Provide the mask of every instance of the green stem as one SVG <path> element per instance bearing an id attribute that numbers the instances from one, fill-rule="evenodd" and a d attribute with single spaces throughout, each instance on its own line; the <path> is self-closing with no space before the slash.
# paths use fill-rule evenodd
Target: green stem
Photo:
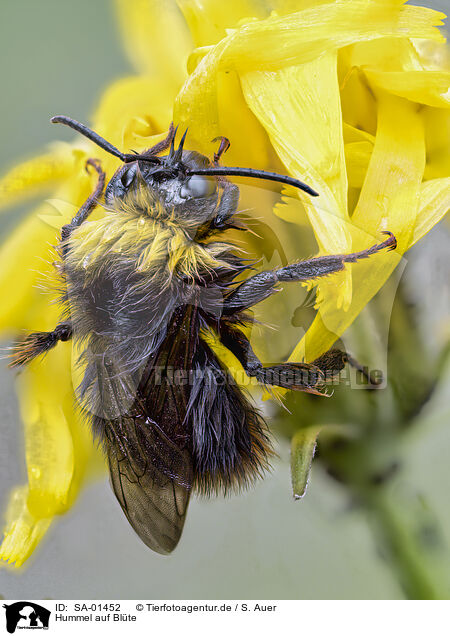
<path id="1" fill-rule="evenodd" d="M 386 489 L 381 486 L 366 493 L 366 500 L 371 518 L 371 524 L 378 543 L 383 552 L 387 554 L 388 560 L 408 599 L 432 600 L 445 598 L 438 565 L 439 559 L 434 546 L 430 553 L 430 545 L 424 544 L 424 527 L 420 527 L 420 519 L 411 520 L 408 515 L 403 515 L 398 502 L 391 501 Z M 427 519 L 426 532 L 439 537 L 439 532 L 437 528 L 430 526 L 431 521 Z"/>

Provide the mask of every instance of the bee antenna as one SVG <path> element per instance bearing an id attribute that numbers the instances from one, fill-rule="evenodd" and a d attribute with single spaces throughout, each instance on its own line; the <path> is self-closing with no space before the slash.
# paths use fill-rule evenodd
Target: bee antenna
<path id="1" fill-rule="evenodd" d="M 178 163 L 181 159 L 184 145 L 188 130 L 188 128 L 187 128 L 183 135 L 181 139 L 178 147 L 172 159 L 174 163 Z"/>
<path id="2" fill-rule="evenodd" d="M 187 175 L 222 175 L 251 177 L 278 182 L 293 186 L 303 191 L 312 196 L 319 196 L 319 193 L 317 192 L 308 185 L 295 178 L 289 176 L 271 172 L 249 168 L 217 166 L 187 171 Z"/>
<path id="3" fill-rule="evenodd" d="M 107 152 L 120 159 L 125 163 L 134 162 L 140 157 L 140 155 L 131 153 L 129 154 L 123 153 L 109 142 L 89 128 L 83 124 L 69 117 L 60 115 L 52 117 L 50 121 L 53 123 L 61 123 L 73 129 L 92 141 Z M 156 157 L 148 158 L 144 160 L 159 163 L 160 159 Z"/>

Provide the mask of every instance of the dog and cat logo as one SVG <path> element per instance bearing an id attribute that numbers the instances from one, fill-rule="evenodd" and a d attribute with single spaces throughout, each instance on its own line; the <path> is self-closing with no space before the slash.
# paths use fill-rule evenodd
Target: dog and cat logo
<path id="1" fill-rule="evenodd" d="M 47 609 L 33 602 L 27 601 L 11 603 L 10 605 L 4 604 L 6 616 L 6 626 L 7 632 L 13 634 L 16 630 L 23 629 L 48 629 L 50 616 L 51 612 Z"/>

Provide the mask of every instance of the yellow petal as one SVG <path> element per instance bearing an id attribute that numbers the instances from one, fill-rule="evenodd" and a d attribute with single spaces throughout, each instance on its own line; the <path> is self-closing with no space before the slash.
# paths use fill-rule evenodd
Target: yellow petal
<path id="1" fill-rule="evenodd" d="M 344 121 L 343 125 L 343 129 L 344 143 L 347 144 L 363 141 L 369 141 L 373 147 L 375 139 L 374 135 L 371 134 L 364 130 L 355 127 L 349 124 Z"/>
<path id="2" fill-rule="evenodd" d="M 358 67 L 351 67 L 342 81 L 341 86 L 341 98 L 342 112 L 344 123 L 344 131 L 346 126 L 354 130 L 366 131 L 372 138 L 376 131 L 377 121 L 377 105 L 373 93 L 370 89 L 364 74 Z"/>
<path id="3" fill-rule="evenodd" d="M 0 179 L 0 209 L 15 204 L 49 189 L 68 176 L 73 169 L 75 164 L 72 149 L 66 144 L 59 144 L 54 146 L 54 151 L 31 159 L 16 166 Z"/>
<path id="4" fill-rule="evenodd" d="M 92 125 L 93 129 L 122 151 L 128 152 L 132 150 L 141 151 L 150 147 L 159 141 L 162 133 L 166 134 L 172 118 L 172 110 L 174 97 L 179 87 L 171 84 L 168 78 L 150 78 L 145 77 L 129 77 L 114 82 L 105 92 L 94 114 Z M 119 160 L 91 143 L 91 150 L 90 155 L 101 159 L 103 168 L 109 176 L 121 165 Z"/>
<path id="5" fill-rule="evenodd" d="M 450 70 L 450 50 L 446 42 L 440 42 L 418 39 L 412 39 L 411 43 L 415 50 L 418 56 L 419 62 L 422 68 L 426 70 Z"/>
<path id="6" fill-rule="evenodd" d="M 70 351 L 70 345 L 62 343 L 48 354 L 44 360 L 39 359 L 29 364 L 19 376 L 18 381 L 22 419 L 25 426 L 25 445 L 29 487 L 28 508 L 35 517 L 49 517 L 64 510 L 68 502 L 68 492 L 71 484 L 74 468 L 74 458 L 72 438 L 62 405 L 66 400 L 74 398 L 71 387 L 70 366 L 67 356 Z"/>
<path id="7" fill-rule="evenodd" d="M 401 256 L 411 244 L 419 206 L 420 188 L 424 167 L 425 155 L 423 124 L 414 104 L 401 98 L 380 94 L 376 96 L 379 103 L 378 127 L 375 144 L 366 178 L 358 204 L 349 227 L 353 237 L 353 250 L 362 250 L 382 239 L 381 230 L 391 230 L 396 236 L 399 245 L 395 252 L 384 252 L 353 265 L 353 296 L 351 305 L 347 312 L 337 311 L 333 301 L 325 297 L 317 316 L 303 339 L 293 352 L 291 359 L 300 359 L 303 354 L 309 361 L 328 350 L 385 282 L 400 260 Z"/>
<path id="8" fill-rule="evenodd" d="M 22 486 L 17 488 L 11 493 L 6 515 L 6 520 L 3 541 L 0 546 L 0 560 L 13 564 L 19 568 L 32 553 L 47 531 L 51 523 L 52 518 L 36 518 L 30 512 L 27 505 L 28 495 L 28 490 L 27 486 Z"/>
<path id="9" fill-rule="evenodd" d="M 345 155 L 347 171 L 349 186 L 356 188 L 361 188 L 364 182 L 373 149 L 373 143 L 366 141 L 347 143 L 345 146 Z"/>
<path id="10" fill-rule="evenodd" d="M 424 179 L 446 178 L 450 173 L 450 109 L 436 108 L 426 106 L 421 110 L 425 127 L 426 149 L 427 164 L 424 175 Z"/>
<path id="11" fill-rule="evenodd" d="M 232 67 L 242 71 L 263 68 L 269 70 L 311 60 L 322 54 L 326 49 L 337 49 L 356 42 L 387 37 L 406 37 L 427 38 L 438 41 L 444 41 L 443 37 L 435 27 L 442 24 L 445 14 L 427 8 L 412 6 L 402 6 L 396 3 L 386 3 L 375 0 L 352 0 L 352 2 L 340 2 L 315 5 L 300 11 L 281 17 L 273 16 L 265 20 L 249 22 L 220 43 L 215 55 L 220 55 L 222 67 Z"/>
<path id="12" fill-rule="evenodd" d="M 0 311 L 0 332 L 9 331 L 15 333 L 21 329 L 42 329 L 48 327 L 34 323 L 37 307 L 48 307 L 47 312 L 44 308 L 40 314 L 48 320 L 57 317 L 56 306 L 51 304 L 51 298 L 40 289 L 38 285 L 45 285 L 47 280 L 54 281 L 56 272 L 51 264 L 55 259 L 54 247 L 58 242 L 59 231 L 43 220 L 46 216 L 55 216 L 55 225 L 59 221 L 59 227 L 69 220 L 71 216 L 63 216 L 62 212 L 69 214 L 72 206 L 55 211 L 53 206 L 46 202 L 20 224 L 0 248 L 0 294 L 9 301 L 2 303 Z M 92 190 L 92 176 L 86 174 L 83 168 L 79 175 L 71 184 L 66 184 L 57 191 L 57 198 L 67 201 L 72 200 L 77 210 Z M 49 329 L 55 325 L 48 324 Z"/>
<path id="13" fill-rule="evenodd" d="M 222 3 L 215 0 L 177 0 L 178 5 L 182 11 L 188 25 L 196 47 L 207 46 L 216 43 L 226 36 L 227 30 L 236 26 L 244 19 L 253 17 L 258 18 L 267 16 L 267 11 L 260 0 L 228 0 Z"/>
<path id="14" fill-rule="evenodd" d="M 429 53 L 429 60 L 423 52 L 418 50 L 420 40 L 415 40 L 416 45 L 410 40 L 406 38 L 384 38 L 377 40 L 358 43 L 342 52 L 342 64 L 352 71 L 364 72 L 366 80 L 375 86 L 417 102 L 438 107 L 445 107 L 450 105 L 450 76 L 449 67 L 446 68 L 441 52 L 446 51 L 447 47 L 441 43 L 425 40 L 426 45 L 432 47 L 433 56 Z"/>
<path id="15" fill-rule="evenodd" d="M 217 76 L 209 73 L 207 68 L 203 77 L 204 91 L 200 102 L 191 101 L 191 87 L 189 79 L 178 95 L 174 107 L 174 120 L 182 129 L 190 128 L 186 146 L 210 156 L 217 150 L 217 142 L 211 142 L 217 137 L 224 136 L 230 139 L 231 147 L 222 160 L 222 165 L 241 165 L 263 169 L 267 169 L 273 154 L 264 128 L 246 104 L 238 75 L 235 71 L 226 72 L 218 72 Z"/>
<path id="16" fill-rule="evenodd" d="M 306 9 L 312 6 L 316 6 L 320 4 L 329 4 L 329 0 L 272 0 L 271 5 L 274 11 L 279 15 L 283 15 L 297 12 L 297 11 Z"/>
<path id="17" fill-rule="evenodd" d="M 186 73 L 186 61 L 192 46 L 191 38 L 187 26 L 179 9 L 172 0 L 116 0 L 118 19 L 126 51 L 137 70 L 143 74 L 164 78 L 171 93 L 175 95 L 184 80 Z M 160 98 L 160 94 L 154 94 L 152 101 L 148 106 L 151 110 L 152 103 L 156 104 Z"/>
<path id="18" fill-rule="evenodd" d="M 348 67 L 353 67 L 387 72 L 394 71 L 415 71 L 424 70 L 424 66 L 422 62 L 419 54 L 411 39 L 406 37 L 400 38 L 384 37 L 379 39 L 357 43 L 346 51 Z"/>
<path id="19" fill-rule="evenodd" d="M 317 58 L 327 50 L 334 50 L 361 40 L 375 39 L 388 36 L 399 37 L 416 37 L 443 40 L 442 36 L 434 26 L 440 23 L 443 14 L 427 9 L 417 7 L 390 5 L 371 0 L 355 0 L 351 2 L 322 4 L 285 16 L 253 21 L 241 26 L 208 50 L 182 88 L 175 105 L 176 120 L 188 121 L 194 117 L 221 135 L 217 83 L 218 73 L 235 70 L 240 74 L 255 70 L 272 70 L 303 63 Z"/>
<path id="20" fill-rule="evenodd" d="M 365 69 L 365 73 L 369 81 L 373 84 L 396 95 L 409 99 L 412 101 L 437 107 L 450 107 L 450 72 L 446 71 L 404 71 L 388 72 Z"/>
<path id="21" fill-rule="evenodd" d="M 34 313 L 33 305 L 40 293 L 35 286 L 38 279 L 44 280 L 44 276 L 52 273 L 51 269 L 46 262 L 50 258 L 51 251 L 49 244 L 55 241 L 55 230 L 44 223 L 33 215 L 23 221 L 19 228 L 15 230 L 2 247 L 0 253 L 0 293 L 9 301 L 2 303 L 0 313 L 0 331 L 14 331 L 29 327 L 30 312 Z M 41 206 L 41 210 L 47 210 L 47 206 Z"/>
<path id="22" fill-rule="evenodd" d="M 272 144 L 291 174 L 304 179 L 320 193 L 320 198 L 310 200 L 331 213 L 346 219 L 346 203 L 347 187 L 342 130 L 342 123 L 336 67 L 336 52 L 329 52 L 308 63 L 269 73 L 258 71 L 244 74 L 241 79 L 244 95 L 248 104 L 268 133 Z M 335 233 L 332 229 L 326 233 L 317 232 L 318 244 L 325 247 L 326 235 Z M 347 246 L 346 240 L 338 237 L 330 248 Z"/>
<path id="23" fill-rule="evenodd" d="M 422 119 L 416 105 L 397 97 L 379 92 L 377 99 L 379 104 L 377 136 L 368 171 L 357 208 L 351 220 L 354 225 L 375 237 L 381 230 L 391 230 L 396 236 L 398 245 L 395 253 L 403 253 L 408 249 L 418 210 L 421 183 L 424 169 L 425 157 L 424 130 Z M 353 243 L 353 249 L 361 249 L 365 247 L 364 243 Z M 371 240 L 367 236 L 365 241 Z"/>
<path id="24" fill-rule="evenodd" d="M 440 221 L 450 208 L 450 177 L 446 178 L 427 181 L 421 185 L 419 210 L 411 242 L 412 246 L 420 239 Z"/>
<path id="25" fill-rule="evenodd" d="M 74 396 L 72 380 L 72 348 L 70 343 L 60 343 L 45 358 L 33 361 L 19 377 L 19 389 L 22 417 L 25 424 L 26 456 L 29 484 L 28 509 L 37 517 L 51 516 L 62 513 L 70 507 L 76 497 L 90 462 L 96 463 L 98 451 L 94 445 L 90 431 L 81 415 L 74 406 Z"/>
<path id="26" fill-rule="evenodd" d="M 262 71 L 247 73 L 241 77 L 243 90 L 248 104 L 268 133 L 272 144 L 290 174 L 305 181 L 321 194 L 316 198 L 300 195 L 302 202 L 306 209 L 321 252 L 326 253 L 341 253 L 349 250 L 352 241 L 347 230 L 347 185 L 339 94 L 336 66 L 336 52 L 329 52 L 310 62 L 300 65 L 266 73 Z M 338 285 L 335 280 L 334 290 L 339 290 L 334 295 L 338 303 L 349 303 L 351 296 L 350 278 L 345 272 Z"/>
<path id="27" fill-rule="evenodd" d="M 34 361 L 19 375 L 18 384 L 22 417 L 25 427 L 25 446 L 28 477 L 28 486 L 16 489 L 11 493 L 4 541 L 0 549 L 0 558 L 21 565 L 28 557 L 43 537 L 54 516 L 65 512 L 73 503 L 86 477 L 86 473 L 95 469 L 101 462 L 100 453 L 94 446 L 89 429 L 74 408 L 70 359 L 71 349 L 70 343 L 61 343 L 44 358 Z"/>

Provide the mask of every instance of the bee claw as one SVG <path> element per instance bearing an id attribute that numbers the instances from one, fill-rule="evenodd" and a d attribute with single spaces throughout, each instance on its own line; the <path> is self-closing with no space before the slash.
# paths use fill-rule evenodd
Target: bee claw
<path id="1" fill-rule="evenodd" d="M 220 145 L 218 151 L 214 153 L 214 164 L 217 165 L 222 155 L 229 149 L 230 145 L 230 141 L 226 137 L 222 136 L 218 136 L 213 139 L 212 142 L 213 143 L 220 141 Z"/>
<path id="2" fill-rule="evenodd" d="M 85 165 L 85 169 L 87 173 L 87 174 L 91 174 L 90 169 L 88 168 L 92 167 L 96 170 L 97 174 L 101 172 L 101 161 L 98 159 L 93 158 L 89 158 L 86 162 Z"/>
<path id="3" fill-rule="evenodd" d="M 386 247 L 391 251 L 396 249 L 397 247 L 397 242 L 396 238 L 392 232 L 388 231 L 382 231 L 382 234 L 386 235 L 390 238 L 384 242 Z"/>

